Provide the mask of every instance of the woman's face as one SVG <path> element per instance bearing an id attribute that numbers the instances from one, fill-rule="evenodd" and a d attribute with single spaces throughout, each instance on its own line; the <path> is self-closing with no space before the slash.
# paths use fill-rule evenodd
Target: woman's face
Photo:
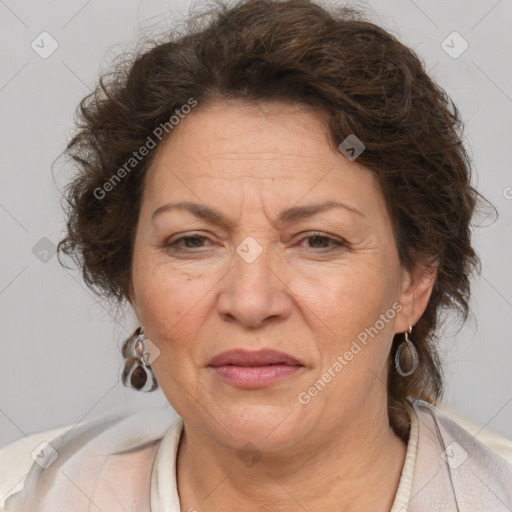
<path id="1" fill-rule="evenodd" d="M 147 175 L 134 247 L 131 302 L 148 338 L 160 351 L 152 366 L 162 391 L 188 427 L 237 449 L 249 441 L 262 450 L 279 450 L 303 442 L 321 442 L 338 429 L 364 429 L 386 414 L 388 358 L 393 335 L 406 330 L 422 314 L 431 286 L 424 277 L 415 278 L 401 268 L 385 203 L 373 173 L 356 162 L 347 160 L 329 140 L 326 122 L 319 114 L 298 105 L 228 101 L 200 105 L 174 128 L 171 138 L 160 147 Z M 280 351 L 295 359 L 271 366 L 260 361 L 247 368 L 235 360 L 216 367 L 210 365 L 214 357 L 233 348 L 252 352 L 267 349 Z M 193 207 L 162 207 L 171 203 L 187 203 Z"/>

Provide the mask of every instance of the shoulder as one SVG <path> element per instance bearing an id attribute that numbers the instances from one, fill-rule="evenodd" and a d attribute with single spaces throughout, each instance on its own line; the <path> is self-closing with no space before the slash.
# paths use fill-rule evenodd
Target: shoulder
<path id="1" fill-rule="evenodd" d="M 33 434 L 12 443 L 0 449 L 0 503 L 9 495 L 18 491 L 22 488 L 26 476 L 32 465 L 37 459 L 37 455 L 40 455 L 42 450 L 54 439 L 70 429 L 71 425 L 68 426 Z"/>
<path id="2" fill-rule="evenodd" d="M 496 455 L 505 460 L 508 464 L 512 465 L 512 440 L 509 439 L 493 431 L 468 420 L 444 404 L 433 405 L 421 400 L 414 401 L 414 408 L 423 415 L 428 414 L 435 418 L 437 424 L 442 425 L 443 429 L 451 435 L 456 440 L 459 438 L 470 438 L 475 444 L 485 452 Z"/>
<path id="3" fill-rule="evenodd" d="M 111 475 L 109 486 L 128 486 L 132 480 L 141 490 L 149 485 L 150 469 L 158 444 L 170 427 L 180 420 L 169 405 L 137 412 L 121 411 L 93 420 L 32 435 L 11 444 L 0 450 L 0 510 L 21 510 L 43 493 L 50 504 L 64 505 L 56 495 L 70 497 L 70 476 L 74 483 L 99 493 L 97 481 L 101 474 L 102 486 L 106 476 Z M 30 510 L 47 510 L 44 505 L 38 504 Z M 17 508 L 18 503 L 23 504 L 21 508 Z M 140 478 L 141 471 L 145 478 Z"/>
<path id="4" fill-rule="evenodd" d="M 420 400 L 412 401 L 419 431 L 413 483 L 418 510 L 439 510 L 439 505 L 449 505 L 458 510 L 485 510 L 489 512 L 512 510 L 512 495 L 512 465 L 510 461 L 512 446 L 511 441 L 495 433 L 466 420 L 444 406 L 439 407 Z"/>
<path id="5" fill-rule="evenodd" d="M 473 436 L 477 440 L 489 448 L 495 453 L 506 460 L 510 464 L 512 464 L 512 440 L 497 433 L 489 429 L 483 427 L 465 418 L 450 408 L 440 403 L 437 407 L 442 413 L 455 423 Z"/>

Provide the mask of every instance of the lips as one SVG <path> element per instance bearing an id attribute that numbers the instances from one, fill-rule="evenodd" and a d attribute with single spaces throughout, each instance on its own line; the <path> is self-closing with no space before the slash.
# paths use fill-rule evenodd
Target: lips
<path id="1" fill-rule="evenodd" d="M 290 355 L 279 351 L 267 349 L 256 351 L 249 351 L 241 349 L 237 349 L 224 352 L 216 356 L 210 361 L 209 366 L 216 367 L 227 366 L 227 365 L 243 367 L 257 367 L 277 365 L 302 366 L 299 361 Z"/>
<path id="2" fill-rule="evenodd" d="M 267 349 L 252 351 L 238 349 L 224 352 L 214 357 L 208 365 L 219 378 L 230 385 L 239 388 L 249 390 L 264 388 L 304 371 L 305 367 L 295 358 L 288 354 L 274 350 Z"/>

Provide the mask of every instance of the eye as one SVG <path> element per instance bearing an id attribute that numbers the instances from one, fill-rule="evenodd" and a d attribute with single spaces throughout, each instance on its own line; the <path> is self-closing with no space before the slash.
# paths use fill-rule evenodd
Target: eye
<path id="1" fill-rule="evenodd" d="M 320 232 L 313 232 L 301 239 L 299 245 L 303 247 L 307 250 L 312 250 L 315 252 L 328 252 L 337 250 L 348 247 L 348 243 L 342 239 L 336 238 Z M 206 249 L 212 245 L 208 237 L 198 234 L 192 234 L 181 236 L 173 240 L 171 239 L 164 243 L 163 247 L 174 252 L 198 252 Z M 304 242 L 309 244 L 304 247 Z"/>
<path id="2" fill-rule="evenodd" d="M 165 248 L 178 251 L 187 251 L 202 248 L 200 247 L 205 247 L 204 242 L 210 240 L 206 237 L 198 234 L 190 234 L 192 235 L 182 236 L 171 242 L 165 242 Z"/>
<path id="3" fill-rule="evenodd" d="M 309 247 L 306 247 L 306 249 L 316 249 L 325 252 L 335 250 L 346 247 L 348 247 L 348 245 L 344 240 L 332 237 L 323 233 L 314 232 L 307 236 L 302 238 L 300 242 L 309 241 Z"/>

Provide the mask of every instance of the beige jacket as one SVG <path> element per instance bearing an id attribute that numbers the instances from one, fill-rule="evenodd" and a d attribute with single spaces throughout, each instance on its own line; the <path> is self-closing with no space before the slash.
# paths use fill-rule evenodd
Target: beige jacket
<path id="1" fill-rule="evenodd" d="M 175 416 L 170 407 L 163 407 L 140 413 L 113 415 L 71 427 L 34 435 L 10 445 L 0 451 L 0 512 L 98 512 L 180 512 L 180 504 L 176 485 L 175 462 L 183 421 Z M 512 442 L 467 421 L 445 408 L 440 409 L 420 400 L 411 402 L 411 433 L 399 486 L 391 512 L 445 512 L 450 511 L 479 512 L 510 512 L 512 508 Z"/>

